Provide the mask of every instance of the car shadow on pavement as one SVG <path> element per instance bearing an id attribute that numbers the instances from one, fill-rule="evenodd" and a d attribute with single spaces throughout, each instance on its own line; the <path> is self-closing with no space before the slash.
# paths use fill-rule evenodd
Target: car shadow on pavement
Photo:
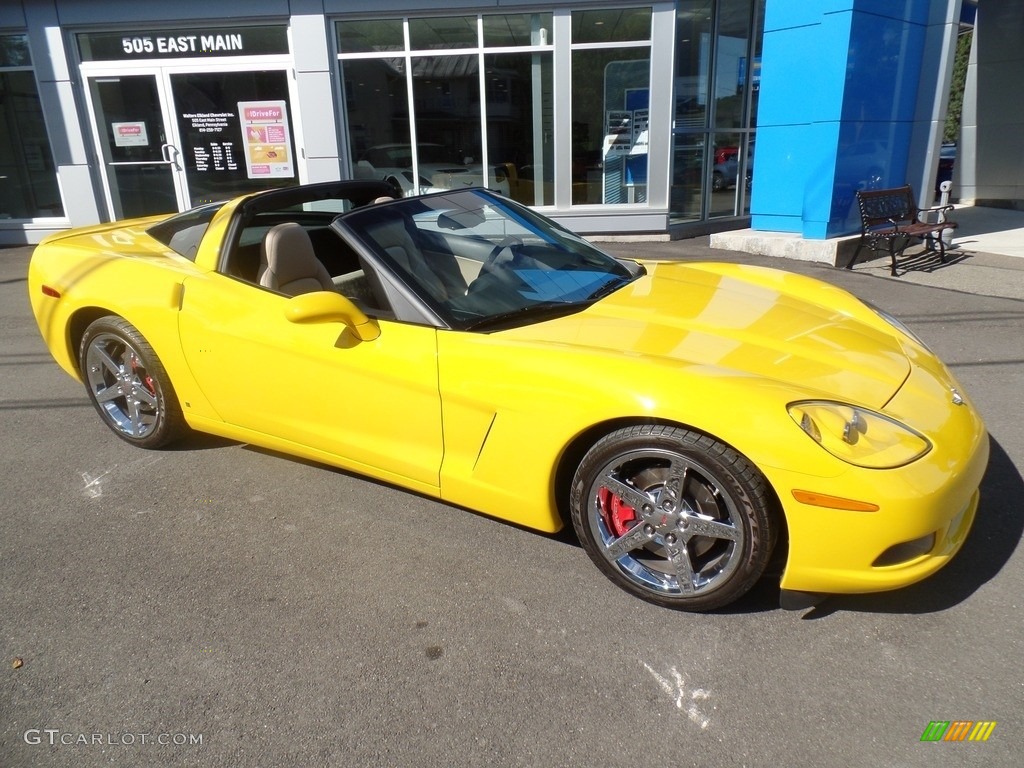
<path id="1" fill-rule="evenodd" d="M 1015 506 L 1015 499 L 1024 498 L 1024 479 L 1011 458 L 996 440 L 990 436 L 990 461 L 981 485 L 981 499 L 975 522 L 962 549 L 946 567 L 924 581 L 899 590 L 859 595 L 828 595 L 816 606 L 806 611 L 800 618 L 805 620 L 822 619 L 838 611 L 848 611 L 901 614 L 920 614 L 944 611 L 966 600 L 978 589 L 997 575 L 1012 556 L 1024 534 L 1024 519 Z M 761 613 L 781 610 L 779 581 L 786 560 L 783 542 L 770 563 L 768 572 L 744 595 L 735 602 L 709 613 L 723 615 Z M 252 445 L 245 445 L 246 449 L 354 478 L 383 487 L 396 489 L 442 504 L 438 499 L 339 468 Z M 496 520 L 497 524 L 505 525 L 573 547 L 582 548 L 570 524 L 555 534 L 547 534 L 504 520 Z M 173 447 L 181 450 L 223 447 L 240 443 L 213 436 L 196 434 Z M 483 514 L 467 509 L 472 514 Z"/>
<path id="2" fill-rule="evenodd" d="M 997 576 L 1016 550 L 1024 533 L 1024 518 L 1021 514 L 1019 500 L 1024 497 L 1024 479 L 1012 459 L 995 439 L 990 436 L 990 461 L 981 485 L 981 499 L 974 524 L 963 547 L 947 566 L 932 576 L 914 585 L 896 591 L 861 595 L 831 596 L 805 614 L 803 619 L 819 619 L 838 611 L 910 614 L 932 613 L 947 610 L 966 600 L 985 584 Z"/>
<path id="3" fill-rule="evenodd" d="M 162 447 L 161 451 L 177 452 L 207 450 L 224 448 L 242 444 L 237 441 L 209 434 L 192 431 L 182 439 L 172 444 Z"/>

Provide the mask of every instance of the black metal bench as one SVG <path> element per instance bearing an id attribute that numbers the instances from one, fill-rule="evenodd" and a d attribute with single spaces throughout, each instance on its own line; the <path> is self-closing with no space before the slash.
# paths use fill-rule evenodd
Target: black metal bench
<path id="1" fill-rule="evenodd" d="M 861 236 L 856 249 L 846 268 L 851 269 L 858 258 L 861 248 L 867 245 L 874 251 L 881 250 L 884 243 L 889 254 L 891 263 L 891 275 L 896 276 L 896 260 L 914 240 L 925 242 L 929 251 L 938 251 L 941 261 L 946 262 L 945 243 L 942 236 L 943 230 L 956 228 L 958 224 L 944 218 L 954 208 L 950 205 L 918 210 L 910 185 L 889 189 L 858 190 L 856 194 L 861 220 Z M 933 214 L 937 217 L 935 221 L 928 221 Z"/>

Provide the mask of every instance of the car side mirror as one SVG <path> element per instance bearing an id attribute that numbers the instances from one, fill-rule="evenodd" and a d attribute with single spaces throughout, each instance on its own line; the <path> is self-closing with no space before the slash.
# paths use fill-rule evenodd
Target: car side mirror
<path id="1" fill-rule="evenodd" d="M 318 291 L 298 295 L 288 300 L 285 309 L 285 315 L 288 320 L 295 323 L 323 323 L 342 322 L 360 341 L 372 341 L 380 335 L 380 329 L 376 322 L 370 318 L 349 299 L 341 294 L 330 291 Z"/>

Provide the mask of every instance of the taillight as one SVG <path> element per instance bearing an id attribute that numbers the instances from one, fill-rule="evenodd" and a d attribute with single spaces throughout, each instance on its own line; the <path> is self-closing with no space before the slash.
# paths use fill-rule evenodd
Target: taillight
<path id="1" fill-rule="evenodd" d="M 47 285 L 42 285 L 41 288 L 43 295 L 54 298 L 60 298 L 61 296 L 60 292 L 53 288 Z"/>

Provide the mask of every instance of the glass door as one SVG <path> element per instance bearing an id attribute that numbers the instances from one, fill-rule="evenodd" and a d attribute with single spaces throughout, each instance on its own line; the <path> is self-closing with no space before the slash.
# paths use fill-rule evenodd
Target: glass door
<path id="1" fill-rule="evenodd" d="M 268 188 L 298 184 L 298 179 L 288 75 L 284 69 L 268 69 L 211 71 L 208 67 L 201 70 L 168 71 L 168 77 L 177 139 L 174 144 L 181 149 L 179 160 L 183 169 L 188 206 L 194 206 Z"/>
<path id="2" fill-rule="evenodd" d="M 156 73 L 89 77 L 88 82 L 96 142 L 101 159 L 110 213 L 114 220 L 184 210 L 186 202 L 180 152 L 173 139 L 163 106 L 162 89 Z"/>
<path id="3" fill-rule="evenodd" d="M 289 79 L 285 68 L 243 68 L 233 65 L 218 67 L 173 65 L 87 76 L 95 143 L 101 160 L 109 213 L 113 220 L 177 211 L 263 189 L 299 183 Z"/>

